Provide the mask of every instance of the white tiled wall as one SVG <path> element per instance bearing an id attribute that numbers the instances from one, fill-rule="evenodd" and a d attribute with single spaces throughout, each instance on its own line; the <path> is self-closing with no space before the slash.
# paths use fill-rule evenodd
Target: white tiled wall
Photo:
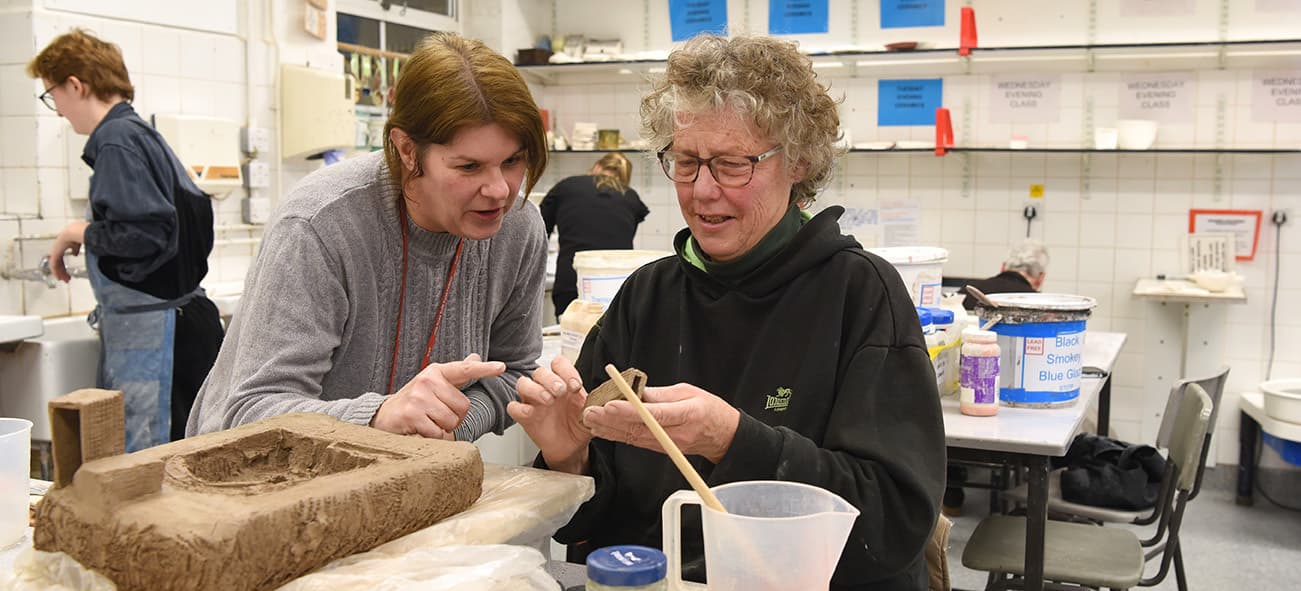
<path id="1" fill-rule="evenodd" d="M 247 0 L 237 3 L 165 2 L 102 4 L 80 0 L 11 0 L 0 8 L 0 269 L 32 269 L 47 252 L 51 237 L 69 222 L 84 217 L 90 170 L 79 159 L 86 137 L 75 134 L 67 123 L 34 99 L 44 88 L 26 76 L 25 64 L 54 37 L 78 26 L 120 46 L 136 92 L 134 107 L 147 121 L 153 114 L 176 114 L 216 117 L 275 130 L 276 119 L 274 90 L 279 60 L 330 68 L 340 67 L 333 37 L 322 41 L 306 35 L 297 21 L 303 4 L 289 0 Z M 207 282 L 242 282 L 257 248 L 247 241 L 259 237 L 262 231 L 242 225 L 240 201 L 247 193 L 239 189 L 214 202 L 216 240 Z M 95 306 L 87 281 L 76 279 L 50 290 L 40 284 L 0 279 L 0 314 L 34 314 L 48 317 L 84 313 Z M 319 164 L 285 162 L 271 168 L 282 191 Z M 78 256 L 68 262 L 75 267 L 84 264 Z M 264 194 L 277 199 L 274 188 Z M 275 162 L 275 147 L 268 160 Z"/>
<path id="2" fill-rule="evenodd" d="M 996 273 L 1009 245 L 1027 235 L 1022 213 L 1031 184 L 1044 184 L 1046 193 L 1030 233 L 1048 244 L 1052 259 L 1044 290 L 1082 294 L 1099 300 L 1090 328 L 1128 333 L 1129 338 L 1114 373 L 1112 426 L 1115 435 L 1138 441 L 1145 400 L 1166 392 L 1145 392 L 1145 359 L 1154 355 L 1177 355 L 1177 343 L 1162 351 L 1145 351 L 1145 320 L 1153 305 L 1130 296 L 1137 278 L 1178 272 L 1177 238 L 1187 232 L 1189 208 L 1198 208 L 1291 210 L 1292 220 L 1282 230 L 1281 275 L 1274 276 L 1276 229 L 1265 223 L 1255 260 L 1237 265 L 1246 280 L 1247 303 L 1230 306 L 1225 349 L 1232 370 L 1217 435 L 1217 461 L 1237 464 L 1237 395 L 1265 379 L 1270 331 L 1270 303 L 1275 283 L 1280 289 L 1273 377 L 1301 376 L 1301 341 L 1287 336 L 1301 323 L 1287 306 L 1301 297 L 1301 155 L 977 153 L 936 157 L 928 153 L 851 153 L 819 203 L 874 209 L 884 200 L 913 200 L 922 210 L 921 242 L 949 248 L 946 275 L 987 276 Z M 1074 147 L 1091 145 L 1091 131 L 1084 128 L 1090 104 L 1094 125 L 1111 126 L 1118 117 L 1118 73 L 1061 73 L 1061 117 L 1055 125 L 989 125 L 989 74 L 945 76 L 945 104 L 953 110 L 959 145 L 1005 146 L 1011 134 L 1027 135 L 1032 145 Z M 1247 148 L 1301 148 L 1301 124 L 1256 123 L 1250 119 L 1252 70 L 1196 70 L 1195 122 L 1161 126 L 1157 146 L 1216 146 L 1216 111 L 1221 100 L 1226 107 L 1225 145 Z M 620 129 L 626 138 L 637 138 L 637 107 L 644 83 L 613 73 L 605 83 L 536 85 L 535 94 L 566 133 L 577 120 Z M 1035 8 L 1043 14 L 1009 16 L 1025 3 L 978 0 L 975 4 L 986 45 L 1016 35 L 1015 44 L 1086 42 L 1081 18 L 1068 18 L 1072 3 Z M 1144 19 L 1121 18 L 1119 0 L 1099 2 L 1098 42 L 1131 42 L 1135 39 L 1177 41 L 1218 38 L 1216 3 L 1194 1 L 1192 17 L 1164 20 L 1159 28 Z M 841 118 L 855 142 L 934 138 L 931 127 L 876 127 L 876 77 L 845 77 L 840 70 L 822 70 L 835 94 L 844 94 Z M 637 236 L 637 247 L 667 249 L 682 223 L 671 187 L 648 158 L 639 158 L 633 185 L 653 211 Z M 556 0 L 569 9 L 558 13 L 557 32 L 620 32 L 640 50 L 639 14 L 611 21 L 604 12 L 585 10 L 588 0 Z M 1301 15 L 1258 15 L 1243 3 L 1234 3 L 1228 39 L 1294 38 L 1292 23 Z M 566 175 L 583 173 L 600 154 L 557 154 L 539 192 Z M 905 35 L 951 47 L 957 35 L 956 3 L 949 3 L 952 16 L 943 31 L 909 30 Z M 731 22 L 766 23 L 762 3 L 731 1 L 728 5 Z M 883 34 L 861 19 L 858 43 Z M 659 22 L 652 19 L 646 33 L 666 47 Z M 804 46 L 836 42 L 808 35 Z"/>

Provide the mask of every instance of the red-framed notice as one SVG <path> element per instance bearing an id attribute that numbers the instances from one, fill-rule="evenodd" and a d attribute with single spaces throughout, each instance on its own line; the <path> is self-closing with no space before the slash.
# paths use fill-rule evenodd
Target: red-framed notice
<path id="1" fill-rule="evenodd" d="M 1258 210 L 1190 209 L 1189 233 L 1211 232 L 1230 233 L 1234 235 L 1235 260 L 1246 261 L 1253 260 L 1258 242 L 1263 212 Z"/>

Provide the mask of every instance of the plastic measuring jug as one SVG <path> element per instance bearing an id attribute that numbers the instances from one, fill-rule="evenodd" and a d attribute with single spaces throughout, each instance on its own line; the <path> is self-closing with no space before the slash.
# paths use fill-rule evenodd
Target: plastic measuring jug
<path id="1" fill-rule="evenodd" d="M 669 589 L 708 589 L 712 591 L 814 591 L 827 589 L 853 524 L 860 511 L 837 495 L 818 487 L 800 483 L 777 481 L 749 481 L 726 484 L 711 488 L 728 513 L 722 513 L 704 505 L 695 491 L 677 491 L 662 505 L 663 547 L 667 556 Z M 706 567 L 709 586 L 681 580 L 681 506 L 685 504 L 700 504 L 701 508 Z"/>
<path id="2" fill-rule="evenodd" d="M 20 541 L 23 537 L 28 524 L 29 512 L 30 436 L 32 424 L 29 420 L 15 418 L 0 418 L 0 548 L 6 548 Z"/>

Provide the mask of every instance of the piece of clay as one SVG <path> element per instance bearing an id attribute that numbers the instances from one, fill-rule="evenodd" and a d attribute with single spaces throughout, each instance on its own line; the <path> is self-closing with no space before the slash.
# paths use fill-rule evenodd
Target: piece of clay
<path id="1" fill-rule="evenodd" d="M 338 558 L 362 552 L 463 511 L 477 500 L 482 490 L 483 462 L 473 444 L 402 436 L 339 421 L 325 414 L 288 414 L 225 431 L 190 438 L 130 454 L 101 458 L 80 466 L 69 485 L 49 491 L 36 508 L 34 547 L 44 551 L 61 551 L 112 580 L 120 591 L 270 590 Z"/>
<path id="2" fill-rule="evenodd" d="M 624 399 L 623 394 L 612 378 L 611 379 L 606 381 L 589 393 L 585 403 L 585 407 L 602 406 L 611 401 Z M 644 398 L 644 390 L 646 379 L 646 373 L 634 368 L 630 368 L 621 372 L 622 376 L 639 399 Z"/>

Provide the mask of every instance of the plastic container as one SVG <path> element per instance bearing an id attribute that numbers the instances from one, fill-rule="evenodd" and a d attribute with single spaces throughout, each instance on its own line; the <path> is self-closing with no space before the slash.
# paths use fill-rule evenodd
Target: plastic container
<path id="1" fill-rule="evenodd" d="M 664 553 L 657 549 L 636 545 L 620 545 L 601 548 L 589 554 L 586 561 L 588 579 L 586 585 L 586 591 L 666 591 L 667 560 Z"/>
<path id="2" fill-rule="evenodd" d="M 668 560 L 668 577 L 673 590 L 705 590 L 706 585 L 681 581 L 681 509 L 684 504 L 700 504 L 709 591 L 826 590 L 859 510 L 837 495 L 821 488 L 801 483 L 778 481 L 743 481 L 710 488 L 728 513 L 723 513 L 702 504 L 699 495 L 693 491 L 679 491 L 670 496 L 662 506 L 663 544 Z"/>
<path id="3" fill-rule="evenodd" d="M 578 299 L 599 303 L 603 307 L 609 304 L 626 278 L 639 267 L 652 261 L 674 254 L 670 252 L 650 250 L 590 250 L 575 253 L 574 266 L 577 275 Z"/>
<path id="4" fill-rule="evenodd" d="M 1045 293 L 1004 293 L 987 295 L 997 309 L 978 304 L 977 311 L 983 323 L 996 314 L 1002 318 L 992 329 L 999 337 L 1002 359 L 999 382 L 1001 403 L 1007 406 L 1037 408 L 1053 408 L 1073 405 L 1079 397 L 1086 324 L 1096 301 L 1091 298 L 1076 295 Z"/>
<path id="5" fill-rule="evenodd" d="M 7 548 L 17 543 L 23 539 L 29 520 L 29 481 L 31 466 L 31 449 L 30 438 L 32 423 L 26 419 L 12 418 L 0 418 L 0 548 Z"/>
<path id="6" fill-rule="evenodd" d="M 882 257 L 898 271 L 912 298 L 915 306 L 928 306 L 939 307 L 942 296 L 941 290 L 943 265 L 947 260 L 948 252 L 945 248 L 919 246 L 917 247 L 893 247 L 873 248 L 868 251 Z"/>
<path id="7" fill-rule="evenodd" d="M 1158 121 L 1150 120 L 1127 119 L 1117 121 L 1117 144 L 1120 149 L 1139 150 L 1150 149 L 1154 144 L 1157 137 Z"/>
<path id="8" fill-rule="evenodd" d="M 604 306 L 598 303 L 579 299 L 571 301 L 560 317 L 561 337 L 561 350 L 560 354 L 572 362 L 576 361 L 587 335 L 590 330 L 603 314 Z"/>
<path id="9" fill-rule="evenodd" d="M 965 415 L 978 416 L 991 416 L 997 414 L 999 405 L 999 374 L 1001 354 L 997 334 L 992 331 L 973 329 L 966 329 L 962 335 L 960 393 L 960 412 Z"/>
<path id="10" fill-rule="evenodd" d="M 923 335 L 927 335 L 932 334 L 934 330 L 933 323 L 933 318 L 931 314 L 930 309 L 921 307 L 916 308 Z"/>
<path id="11" fill-rule="evenodd" d="M 1301 423 L 1301 379 L 1282 379 L 1263 382 L 1259 386 L 1264 395 L 1264 409 L 1267 415 L 1278 420 L 1294 423 Z"/>
<path id="12" fill-rule="evenodd" d="M 948 395 L 958 392 L 959 382 L 959 349 L 955 344 L 960 340 L 960 333 L 955 323 L 955 315 L 953 311 L 941 308 L 931 309 L 932 320 L 936 342 L 935 346 L 939 348 L 932 356 L 937 378 L 937 386 L 941 395 Z"/>

